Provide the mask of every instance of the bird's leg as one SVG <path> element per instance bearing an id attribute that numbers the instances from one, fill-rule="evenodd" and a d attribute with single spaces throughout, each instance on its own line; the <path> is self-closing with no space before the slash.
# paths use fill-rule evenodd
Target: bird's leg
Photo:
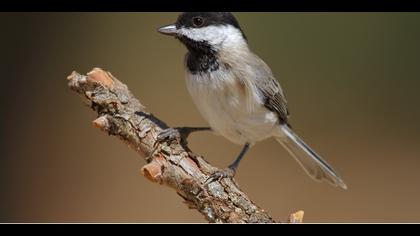
<path id="1" fill-rule="evenodd" d="M 247 151 L 249 150 L 250 144 L 248 143 L 246 143 L 242 149 L 240 153 L 234 161 L 233 163 L 228 166 L 229 167 L 223 170 L 218 170 L 212 173 L 205 182 L 207 184 L 208 184 L 216 180 L 219 180 L 223 178 L 232 177 L 234 176 L 238 167 L 240 162 L 244 156 Z"/>
<path id="2" fill-rule="evenodd" d="M 212 129 L 209 127 L 176 127 L 174 128 L 168 128 L 160 132 L 157 137 L 157 142 L 170 141 L 177 139 L 179 139 L 182 143 L 186 143 L 186 141 L 188 137 L 192 132 L 203 131 L 208 131 Z"/>

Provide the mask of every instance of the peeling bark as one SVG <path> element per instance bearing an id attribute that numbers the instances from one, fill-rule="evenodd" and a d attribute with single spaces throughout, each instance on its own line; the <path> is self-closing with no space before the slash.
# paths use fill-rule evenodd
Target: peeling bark
<path id="1" fill-rule="evenodd" d="M 92 109 L 98 113 L 98 118 L 93 121 L 93 125 L 111 135 L 117 136 L 143 157 L 147 164 L 141 168 L 141 174 L 151 181 L 157 183 L 171 187 L 181 196 L 188 207 L 197 210 L 210 222 L 251 223 L 271 223 L 275 222 L 267 212 L 253 203 L 244 192 L 240 190 L 234 179 L 228 178 L 212 182 L 208 186 L 204 184 L 210 174 L 218 169 L 211 165 L 201 156 L 194 154 L 185 144 L 181 144 L 180 140 L 175 140 L 170 143 L 156 143 L 156 139 L 160 131 L 168 127 L 165 123 L 146 111 L 144 106 L 136 99 L 126 86 L 108 72 L 95 68 L 85 76 L 74 71 L 68 78 L 68 84 L 71 89 L 79 94 L 82 98 Z M 303 213 L 298 213 L 290 215 L 289 222 L 302 222 Z"/>

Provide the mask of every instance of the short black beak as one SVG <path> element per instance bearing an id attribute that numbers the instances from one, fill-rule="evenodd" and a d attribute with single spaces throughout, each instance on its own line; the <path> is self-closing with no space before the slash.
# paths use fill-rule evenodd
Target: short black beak
<path id="1" fill-rule="evenodd" d="M 159 32 L 163 34 L 172 36 L 177 35 L 179 31 L 178 30 L 176 27 L 176 25 L 172 24 L 170 25 L 164 26 L 158 29 L 158 33 Z"/>

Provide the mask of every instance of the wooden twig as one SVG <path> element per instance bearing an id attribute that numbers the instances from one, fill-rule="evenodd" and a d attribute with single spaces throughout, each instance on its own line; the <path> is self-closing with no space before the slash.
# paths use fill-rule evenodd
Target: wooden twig
<path id="1" fill-rule="evenodd" d="M 98 118 L 93 121 L 93 125 L 110 134 L 117 136 L 145 158 L 147 164 L 141 168 L 141 174 L 151 181 L 171 187 L 181 196 L 188 207 L 198 210 L 208 222 L 255 223 L 271 223 L 275 222 L 270 215 L 251 201 L 245 193 L 240 190 L 234 179 L 227 178 L 208 184 L 204 184 L 210 174 L 218 169 L 211 165 L 200 156 L 192 153 L 186 144 L 181 144 L 180 140 L 176 140 L 169 143 L 157 143 L 156 138 L 162 129 L 169 128 L 166 124 L 151 114 L 146 112 L 144 107 L 132 94 L 127 87 L 108 72 L 95 68 L 85 76 L 75 72 L 68 76 L 68 84 L 71 89 L 79 94 L 88 105 L 98 113 Z"/>
<path id="2" fill-rule="evenodd" d="M 302 223 L 303 221 L 304 212 L 302 211 L 298 211 L 298 212 L 291 214 L 289 217 L 288 223 Z"/>

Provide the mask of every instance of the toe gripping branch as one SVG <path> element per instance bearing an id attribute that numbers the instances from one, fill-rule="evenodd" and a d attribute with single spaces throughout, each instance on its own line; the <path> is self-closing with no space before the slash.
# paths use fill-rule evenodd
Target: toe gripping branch
<path id="1" fill-rule="evenodd" d="M 208 131 L 212 130 L 208 127 L 177 127 L 173 128 L 168 128 L 161 131 L 157 137 L 157 141 L 160 142 L 168 141 L 170 142 L 174 140 L 179 140 L 180 142 L 181 143 L 186 145 L 187 143 L 187 139 L 191 133 L 199 131 Z"/>

